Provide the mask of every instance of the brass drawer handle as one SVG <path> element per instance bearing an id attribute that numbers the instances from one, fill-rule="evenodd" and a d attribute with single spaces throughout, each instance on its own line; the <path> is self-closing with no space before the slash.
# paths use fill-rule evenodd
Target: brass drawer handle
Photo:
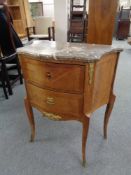
<path id="1" fill-rule="evenodd" d="M 53 78 L 52 77 L 50 72 L 46 72 L 46 77 L 49 79 Z"/>
<path id="2" fill-rule="evenodd" d="M 47 97 L 46 102 L 46 103 L 50 105 L 54 105 L 55 103 L 55 102 L 54 98 L 50 97 Z"/>

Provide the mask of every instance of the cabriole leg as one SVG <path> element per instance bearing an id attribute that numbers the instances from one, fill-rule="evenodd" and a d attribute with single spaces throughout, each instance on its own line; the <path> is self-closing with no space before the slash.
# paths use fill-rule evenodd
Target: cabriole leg
<path id="1" fill-rule="evenodd" d="M 110 116 L 111 113 L 113 108 L 116 96 L 115 95 L 111 95 L 109 102 L 107 105 L 105 113 L 104 122 L 104 128 L 103 126 L 104 134 L 104 138 L 107 139 L 107 129 L 108 123 Z"/>
<path id="2" fill-rule="evenodd" d="M 24 99 L 25 105 L 25 106 L 28 118 L 30 123 L 31 129 L 31 136 L 30 141 L 33 142 L 35 137 L 35 124 L 34 117 L 33 113 L 32 108 L 29 101 L 27 97 Z"/>
<path id="3" fill-rule="evenodd" d="M 86 116 L 84 116 L 82 122 L 83 126 L 82 137 L 82 156 L 83 166 L 87 165 L 86 164 L 86 145 L 88 133 L 89 128 L 89 124 L 90 118 Z"/>

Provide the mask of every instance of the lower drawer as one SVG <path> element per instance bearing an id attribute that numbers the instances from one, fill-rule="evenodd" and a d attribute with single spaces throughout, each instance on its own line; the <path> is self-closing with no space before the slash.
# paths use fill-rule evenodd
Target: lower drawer
<path id="1" fill-rule="evenodd" d="M 63 116 L 67 116 L 67 118 L 70 116 L 80 116 L 83 110 L 83 96 L 81 95 L 75 94 L 61 93 L 48 90 L 43 89 L 38 87 L 31 84 L 27 84 L 27 88 L 29 99 L 32 105 L 36 106 L 42 110 L 46 112 L 57 114 Z"/>

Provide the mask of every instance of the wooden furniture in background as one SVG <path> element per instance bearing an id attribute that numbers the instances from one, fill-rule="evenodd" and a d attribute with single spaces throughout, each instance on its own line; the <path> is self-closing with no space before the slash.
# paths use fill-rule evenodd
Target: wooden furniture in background
<path id="1" fill-rule="evenodd" d="M 114 28 L 115 18 L 119 0 L 89 0 L 89 9 L 88 26 L 88 33 L 87 42 L 91 44 L 93 43 L 96 44 L 112 44 L 112 39 Z"/>
<path id="2" fill-rule="evenodd" d="M 37 17 L 39 18 L 34 18 L 34 26 L 30 27 L 27 27 L 27 32 L 28 40 L 35 39 L 51 40 L 55 40 L 55 29 L 53 25 L 53 22 L 51 17 Z"/>
<path id="3" fill-rule="evenodd" d="M 21 38 L 26 36 L 26 27 L 31 25 L 32 23 L 32 19 L 30 13 L 28 0 L 7 0 L 7 4 L 10 11 L 11 15 L 13 19 L 13 24 L 16 31 Z"/>
<path id="4" fill-rule="evenodd" d="M 122 39 L 120 40 L 127 39 L 128 35 L 129 37 L 130 27 L 130 20 L 131 8 L 125 9 L 124 9 L 122 5 L 120 12 L 118 22 L 117 32 L 116 35 L 116 39 Z"/>
<path id="5" fill-rule="evenodd" d="M 110 115 L 114 104 L 115 98 L 113 88 L 118 60 L 120 50 L 108 48 L 108 46 L 98 46 L 82 44 L 68 43 L 62 50 L 57 48 L 57 43 L 52 42 L 48 41 L 35 41 L 31 45 L 24 48 L 18 50 L 21 65 L 25 81 L 25 85 L 27 94 L 25 98 L 25 105 L 27 112 L 31 128 L 31 141 L 34 141 L 35 133 L 35 123 L 32 109 L 33 107 L 39 110 L 39 111 L 50 119 L 62 121 L 71 120 L 76 120 L 82 123 L 83 128 L 82 135 L 82 156 L 83 164 L 85 164 L 86 158 L 86 143 L 89 126 L 91 115 L 95 110 L 104 105 L 107 104 L 105 115 L 104 124 L 104 137 L 107 138 L 107 126 Z"/>
<path id="6" fill-rule="evenodd" d="M 1 84 L 0 85 L 1 85 L 6 99 L 8 99 L 8 96 L 6 88 L 6 84 L 4 79 L 4 75 L 2 71 L 2 65 L 0 61 L 0 80 Z"/>
<path id="7" fill-rule="evenodd" d="M 86 0 L 83 0 L 83 3 L 81 4 L 76 4 L 75 0 L 71 0 L 70 3 L 70 15 L 69 22 L 68 37 L 68 41 L 71 42 L 84 42 L 86 23 L 87 16 L 86 9 Z"/>
<path id="8" fill-rule="evenodd" d="M 13 54 L 8 56 L 0 57 L 0 77 L 2 84 L 6 100 L 7 98 L 8 100 L 8 95 L 6 90 L 6 86 L 7 88 L 10 96 L 11 95 L 13 94 L 12 88 L 12 86 L 18 79 L 20 80 L 20 84 L 23 84 L 23 80 L 21 72 L 21 70 L 18 59 L 18 55 L 15 53 Z M 17 74 L 11 73 L 11 70 L 16 70 L 17 72 Z M 11 64 L 10 62 L 13 61 L 15 62 Z"/>
<path id="9" fill-rule="evenodd" d="M 34 26 L 32 27 L 27 27 L 27 33 L 28 41 L 32 40 L 33 39 L 46 40 L 50 40 L 51 42 L 51 40 L 55 41 L 55 28 L 53 27 L 49 27 L 47 28 L 48 34 L 36 34 L 36 31 Z"/>

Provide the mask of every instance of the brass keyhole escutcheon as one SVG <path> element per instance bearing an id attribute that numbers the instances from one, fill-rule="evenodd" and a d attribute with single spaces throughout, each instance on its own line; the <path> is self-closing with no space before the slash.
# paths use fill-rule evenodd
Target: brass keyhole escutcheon
<path id="1" fill-rule="evenodd" d="M 52 77 L 50 72 L 46 72 L 46 77 L 49 79 L 53 78 Z"/>

